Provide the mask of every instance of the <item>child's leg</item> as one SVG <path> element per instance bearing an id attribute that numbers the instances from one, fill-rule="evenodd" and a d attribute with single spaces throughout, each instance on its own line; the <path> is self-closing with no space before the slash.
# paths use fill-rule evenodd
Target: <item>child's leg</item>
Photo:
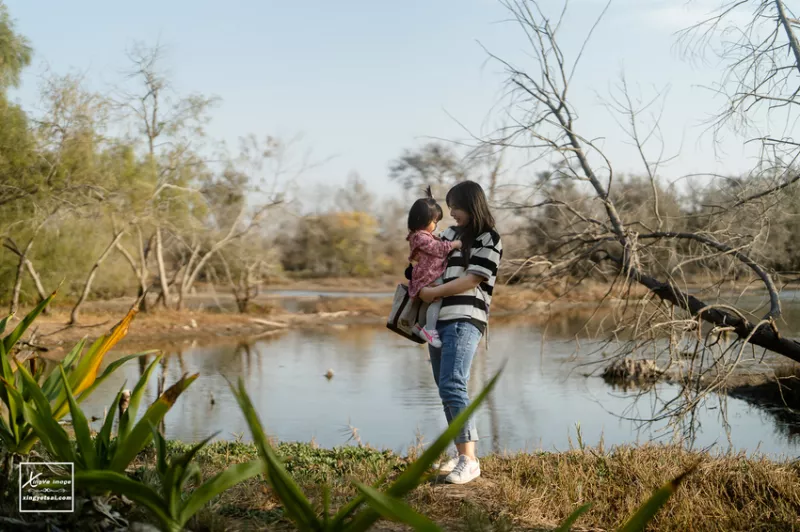
<path id="1" fill-rule="evenodd" d="M 415 328 L 415 332 L 432 346 L 437 348 L 442 346 L 436 328 L 438 318 L 442 304 L 441 300 L 429 303 L 425 313 L 426 317 L 424 329 L 417 324 Z M 437 286 L 443 283 L 440 277 L 429 286 Z"/>
<path id="2" fill-rule="evenodd" d="M 426 321 L 425 328 L 429 331 L 435 331 L 438 318 L 442 303 L 443 301 L 439 300 L 429 304 L 426 313 Z"/>

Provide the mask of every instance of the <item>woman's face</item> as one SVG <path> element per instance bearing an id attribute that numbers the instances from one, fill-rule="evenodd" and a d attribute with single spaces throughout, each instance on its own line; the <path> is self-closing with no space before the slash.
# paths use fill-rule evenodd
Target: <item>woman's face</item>
<path id="1" fill-rule="evenodd" d="M 450 210 L 450 216 L 455 220 L 457 227 L 464 227 L 469 224 L 470 220 L 470 216 L 468 212 L 459 208 L 453 206 L 447 205 Z"/>

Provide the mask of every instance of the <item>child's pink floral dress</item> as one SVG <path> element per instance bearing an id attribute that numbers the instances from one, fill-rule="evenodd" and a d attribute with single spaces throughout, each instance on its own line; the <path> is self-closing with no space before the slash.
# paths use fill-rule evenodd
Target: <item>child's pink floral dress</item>
<path id="1" fill-rule="evenodd" d="M 421 289 L 428 286 L 442 275 L 446 269 L 447 257 L 452 249 L 452 243 L 448 241 L 443 241 L 429 232 L 420 230 L 412 233 L 407 237 L 410 248 L 409 261 L 417 261 L 412 270 L 412 276 L 409 286 L 409 296 L 417 297 Z"/>

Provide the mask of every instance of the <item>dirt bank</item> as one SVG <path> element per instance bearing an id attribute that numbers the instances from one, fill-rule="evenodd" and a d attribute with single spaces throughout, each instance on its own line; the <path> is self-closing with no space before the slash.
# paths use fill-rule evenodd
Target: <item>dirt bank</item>
<path id="1" fill-rule="evenodd" d="M 131 326 L 128 335 L 116 349 L 130 352 L 154 347 L 163 348 L 192 341 L 206 344 L 238 338 L 251 339 L 292 328 L 314 328 L 343 323 L 384 323 L 391 306 L 391 296 L 397 281 L 374 280 L 359 287 L 361 291 L 356 292 L 351 284 L 336 285 L 341 280 L 330 279 L 269 286 L 270 290 L 255 299 L 248 313 L 237 313 L 234 299 L 230 294 L 208 291 L 190 295 L 186 302 L 186 309 L 180 311 L 151 306 L 149 311 L 139 313 Z M 46 348 L 45 358 L 57 359 L 84 336 L 93 339 L 105 333 L 120 319 L 134 303 L 134 297 L 88 302 L 81 313 L 79 325 L 68 328 L 69 306 L 56 298 L 49 313 L 40 317 L 33 328 L 36 345 Z M 493 320 L 528 315 L 545 319 L 541 309 L 547 307 L 549 313 L 589 311 L 605 294 L 608 288 L 591 284 L 558 300 L 555 290 L 546 290 L 526 285 L 514 285 L 498 289 L 492 304 Z M 334 292 L 348 295 L 327 298 L 303 292 Z M 302 295 L 286 295 L 286 291 L 291 291 Z M 17 319 L 25 315 L 20 312 Z"/>

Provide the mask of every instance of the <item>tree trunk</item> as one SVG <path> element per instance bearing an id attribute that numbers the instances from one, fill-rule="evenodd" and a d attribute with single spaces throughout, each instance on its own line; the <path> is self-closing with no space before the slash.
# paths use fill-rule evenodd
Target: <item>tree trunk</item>
<path id="1" fill-rule="evenodd" d="M 188 292 L 192 287 L 199 273 L 208 261 L 219 248 L 215 245 L 207 253 L 203 255 L 197 263 L 194 269 L 190 270 L 188 267 L 182 280 L 181 291 L 179 298 L 179 306 L 181 305 L 184 294 Z"/>
<path id="2" fill-rule="evenodd" d="M 77 325 L 78 321 L 79 311 L 81 306 L 85 302 L 89 295 L 94 278 L 100 266 L 114 248 L 124 233 L 122 230 L 115 235 L 113 239 L 93 265 L 87 278 L 81 295 L 72 310 L 70 316 L 69 326 Z"/>
<path id="3" fill-rule="evenodd" d="M 40 302 L 46 299 L 48 296 L 47 292 L 45 291 L 40 278 L 38 274 L 34 268 L 32 262 L 26 258 L 25 263 L 27 270 L 33 281 L 40 299 Z M 43 314 L 46 314 L 48 310 L 46 307 L 43 311 Z"/>
<path id="4" fill-rule="evenodd" d="M 775 0 L 776 8 L 778 15 L 779 21 L 785 32 L 792 52 L 795 58 L 795 68 L 800 69 L 800 45 L 794 32 L 792 26 L 792 21 L 790 21 L 787 15 L 783 0 Z"/>
<path id="5" fill-rule="evenodd" d="M 251 298 L 249 288 L 249 277 L 242 277 L 250 275 L 250 271 L 248 268 L 245 273 L 241 273 L 238 282 L 234 281 L 230 268 L 223 254 L 221 252 L 220 256 L 229 285 L 240 313 L 247 313 L 249 302 Z M 244 288 L 244 292 L 242 292 L 242 288 Z"/>
<path id="6" fill-rule="evenodd" d="M 168 288 L 172 289 L 172 287 L 176 286 L 177 279 L 181 274 L 183 267 L 182 265 L 177 269 L 176 269 L 172 277 L 168 283 Z M 159 293 L 158 297 L 157 297 L 155 305 L 164 304 L 166 307 L 166 301 L 163 293 Z"/>
<path id="7" fill-rule="evenodd" d="M 22 277 L 24 272 L 25 255 L 23 254 L 19 257 L 15 275 L 15 281 L 12 292 L 12 297 L 10 307 L 10 314 L 14 314 L 18 311 L 20 294 L 21 292 Z"/>
<path id="8" fill-rule="evenodd" d="M 184 297 L 191 287 L 197 270 L 196 268 L 193 273 L 192 267 L 200 268 L 206 262 L 202 259 L 195 267 L 195 261 L 199 254 L 201 248 L 201 244 L 197 243 L 194 246 L 185 270 L 181 278 L 181 282 L 179 286 L 179 291 L 177 305 L 177 310 L 182 310 L 183 306 Z"/>
<path id="9" fill-rule="evenodd" d="M 633 279 L 647 288 L 662 299 L 668 301 L 674 305 L 689 312 L 693 316 L 718 326 L 733 327 L 736 335 L 743 341 L 747 340 L 750 344 L 764 348 L 784 356 L 796 362 L 800 362 L 800 342 L 789 338 L 782 337 L 771 324 L 763 323 L 757 326 L 751 323 L 746 319 L 723 309 L 710 307 L 704 302 L 691 295 L 684 293 L 672 283 L 662 282 L 632 267 L 628 267 L 626 273 Z M 623 269 L 623 260 L 608 253 L 607 257 Z"/>
<path id="10" fill-rule="evenodd" d="M 145 311 L 148 309 L 146 294 L 150 284 L 150 271 L 148 267 L 148 259 L 152 248 L 153 240 L 155 235 L 151 234 L 148 239 L 146 245 L 145 244 L 141 230 L 141 229 L 137 224 L 137 235 L 139 243 L 139 252 L 141 265 L 140 288 L 141 292 L 138 297 L 146 296 L 142 298 L 141 308 Z"/>
<path id="11" fill-rule="evenodd" d="M 164 306 L 168 308 L 169 300 L 169 287 L 167 279 L 163 257 L 163 246 L 160 226 L 156 228 L 156 255 L 161 288 Z"/>
<path id="12" fill-rule="evenodd" d="M 499 174 L 501 170 L 502 166 L 503 158 L 503 153 L 501 152 L 492 171 L 490 175 L 489 184 L 489 200 L 490 204 L 494 203 L 496 196 L 496 189 L 498 181 Z"/>
<path id="13" fill-rule="evenodd" d="M 27 259 L 27 255 L 32 247 L 35 236 L 35 232 L 23 251 L 20 251 L 15 242 L 9 238 L 3 246 L 18 255 L 18 263 L 15 276 L 15 281 L 12 292 L 12 297 L 10 307 L 10 314 L 15 314 L 19 308 L 19 302 L 23 277 Z"/>
<path id="14" fill-rule="evenodd" d="M 140 269 L 132 255 L 126 250 L 122 244 L 118 242 L 116 245 L 117 250 L 125 257 L 133 270 L 139 284 L 137 295 L 137 299 L 141 300 L 140 307 L 140 311 L 147 312 L 147 305 L 146 298 L 142 298 L 147 289 L 147 271 L 144 265 Z"/>

